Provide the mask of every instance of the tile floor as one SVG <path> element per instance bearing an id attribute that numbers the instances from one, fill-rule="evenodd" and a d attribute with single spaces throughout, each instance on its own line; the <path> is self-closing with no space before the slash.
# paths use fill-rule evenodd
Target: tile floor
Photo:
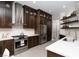
<path id="1" fill-rule="evenodd" d="M 30 49 L 29 49 L 26 51 L 22 53 L 15 55 L 15 57 L 46 57 L 47 55 L 47 51 L 46 53 L 45 47 L 46 47 L 54 42 L 52 41 L 50 41 L 41 45 L 39 45 Z"/>

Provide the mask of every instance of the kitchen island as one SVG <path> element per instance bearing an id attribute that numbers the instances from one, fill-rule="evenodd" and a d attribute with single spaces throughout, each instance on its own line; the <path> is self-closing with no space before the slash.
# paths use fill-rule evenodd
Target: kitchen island
<path id="1" fill-rule="evenodd" d="M 47 53 L 47 57 L 79 57 L 79 41 L 78 40 L 73 42 L 67 41 L 65 41 L 62 39 L 46 47 Z"/>

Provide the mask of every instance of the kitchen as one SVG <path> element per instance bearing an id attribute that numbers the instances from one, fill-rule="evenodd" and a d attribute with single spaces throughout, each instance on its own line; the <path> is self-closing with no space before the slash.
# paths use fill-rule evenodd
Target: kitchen
<path id="1" fill-rule="evenodd" d="M 79 25 L 78 27 L 79 11 L 79 6 L 78 8 L 79 3 L 75 1 L 65 1 L 67 2 L 61 1 L 35 1 L 37 2 L 31 1 L 0 1 L 0 39 L 0 57 L 7 57 L 5 56 L 12 57 L 10 56 L 19 57 L 68 57 L 77 56 L 79 55 L 78 48 L 79 43 L 78 42 L 78 33 Z"/>
<path id="2" fill-rule="evenodd" d="M 51 14 L 48 13 L 40 9 L 37 10 L 29 6 L 20 4 L 20 3 L 13 1 L 0 1 L 0 39 L 1 37 L 0 43 L 1 41 L 0 46 L 1 50 L 0 51 L 0 56 L 7 56 L 4 54 L 7 48 L 8 52 L 9 50 L 9 54 L 10 56 L 18 54 L 28 50 L 29 49 L 34 47 L 38 45 L 40 45 L 47 42 L 51 40 L 51 29 L 50 29 L 52 26 L 52 22 L 51 24 L 52 18 Z M 47 23 L 47 21 L 49 22 L 51 23 Z M 39 22 L 38 20 L 39 18 Z M 48 39 L 47 37 L 48 35 Z M 45 20 L 46 19 L 48 20 Z"/>

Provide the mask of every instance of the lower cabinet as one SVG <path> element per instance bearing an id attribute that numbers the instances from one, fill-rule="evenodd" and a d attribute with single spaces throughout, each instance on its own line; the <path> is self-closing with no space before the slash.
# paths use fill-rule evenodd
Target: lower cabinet
<path id="1" fill-rule="evenodd" d="M 50 51 L 47 51 L 47 57 L 65 57 L 63 56 L 58 54 Z"/>
<path id="2" fill-rule="evenodd" d="M 39 36 L 31 36 L 29 37 L 28 38 L 28 48 L 31 48 L 35 46 L 39 45 Z"/>
<path id="3" fill-rule="evenodd" d="M 4 43 L 4 48 L 7 48 L 10 52 L 10 56 L 14 54 L 14 40 L 13 39 L 11 40 L 5 40 Z"/>
<path id="4" fill-rule="evenodd" d="M 1 57 L 4 51 L 3 42 L 4 41 L 0 41 L 0 57 Z"/>
<path id="5" fill-rule="evenodd" d="M 0 41 L 0 56 L 1 58 L 6 47 L 10 52 L 10 56 L 14 54 L 14 40 L 12 39 L 10 40 L 8 40 Z"/>

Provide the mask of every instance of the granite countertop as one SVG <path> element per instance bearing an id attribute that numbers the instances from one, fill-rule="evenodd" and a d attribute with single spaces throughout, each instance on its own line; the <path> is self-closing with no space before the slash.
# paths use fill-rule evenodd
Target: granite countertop
<path id="1" fill-rule="evenodd" d="M 71 42 L 67 41 L 63 41 L 63 39 L 60 40 L 46 47 L 46 50 L 56 53 L 63 56 L 70 57 L 79 57 L 79 41 Z"/>

